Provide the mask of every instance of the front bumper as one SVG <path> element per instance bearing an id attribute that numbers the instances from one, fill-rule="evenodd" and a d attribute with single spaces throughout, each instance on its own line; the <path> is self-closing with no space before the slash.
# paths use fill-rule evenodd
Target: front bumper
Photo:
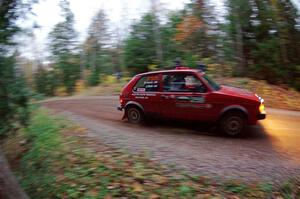
<path id="1" fill-rule="evenodd" d="M 258 121 L 259 120 L 262 120 L 266 118 L 266 113 L 259 113 L 257 116 Z"/>

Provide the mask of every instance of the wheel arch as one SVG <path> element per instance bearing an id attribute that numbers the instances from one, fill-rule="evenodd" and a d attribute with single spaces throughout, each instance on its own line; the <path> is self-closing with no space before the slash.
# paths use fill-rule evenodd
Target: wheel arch
<path id="1" fill-rule="evenodd" d="M 245 107 L 238 105 L 230 105 L 232 106 L 225 107 L 220 113 L 218 118 L 218 122 L 220 121 L 222 117 L 231 112 L 238 112 L 242 113 L 245 117 L 245 118 L 248 123 L 249 117 L 249 113 Z"/>
<path id="2" fill-rule="evenodd" d="M 124 108 L 126 112 L 126 109 L 131 106 L 135 106 L 142 110 L 144 113 L 144 109 L 143 106 L 139 103 L 134 101 L 131 101 L 127 102 Z"/>
<path id="3" fill-rule="evenodd" d="M 143 106 L 140 104 L 136 102 L 132 101 L 133 102 L 129 102 L 125 105 L 124 110 L 125 110 L 124 113 L 122 120 L 123 119 L 127 118 L 129 121 L 130 119 L 128 115 L 128 112 L 130 108 L 134 108 L 137 109 L 140 114 L 140 118 L 139 122 L 136 123 L 138 123 L 143 122 L 145 113 L 144 110 Z M 131 122 L 134 123 L 136 122 Z"/>

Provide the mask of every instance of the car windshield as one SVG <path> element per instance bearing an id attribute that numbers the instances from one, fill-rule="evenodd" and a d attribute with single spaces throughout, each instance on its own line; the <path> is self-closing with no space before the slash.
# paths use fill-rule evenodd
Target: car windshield
<path id="1" fill-rule="evenodd" d="M 215 91 L 219 90 L 221 88 L 219 84 L 218 84 L 214 81 L 207 75 L 205 75 L 207 74 L 203 75 L 203 77 Z"/>

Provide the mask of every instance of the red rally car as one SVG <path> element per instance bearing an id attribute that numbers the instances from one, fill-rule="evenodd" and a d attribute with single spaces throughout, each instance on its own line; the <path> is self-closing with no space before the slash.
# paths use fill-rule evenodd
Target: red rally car
<path id="1" fill-rule="evenodd" d="M 146 115 L 154 115 L 162 117 L 183 120 L 192 120 L 197 121 L 212 122 L 216 123 L 222 132 L 230 136 L 234 136 L 240 134 L 246 125 L 252 125 L 256 124 L 257 120 L 265 119 L 266 115 L 264 104 L 264 100 L 256 94 L 237 88 L 227 86 L 219 85 L 204 73 L 198 70 L 185 68 L 181 68 L 173 70 L 168 70 L 144 73 L 136 75 L 132 79 L 122 90 L 120 96 L 120 105 L 117 110 L 125 110 L 124 118 L 126 117 L 130 123 L 141 123 L 144 119 Z"/>

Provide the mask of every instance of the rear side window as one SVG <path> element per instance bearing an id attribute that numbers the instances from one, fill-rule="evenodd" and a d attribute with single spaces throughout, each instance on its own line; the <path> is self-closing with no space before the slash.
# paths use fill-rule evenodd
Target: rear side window
<path id="1" fill-rule="evenodd" d="M 159 90 L 159 75 L 155 74 L 157 75 L 148 75 L 141 78 L 136 84 L 133 89 L 133 91 L 138 92 L 158 92 Z"/>
<path id="2" fill-rule="evenodd" d="M 198 92 L 202 93 L 206 92 L 206 88 L 199 79 L 194 76 L 195 75 L 187 74 L 174 74 L 170 75 L 163 75 L 163 91 L 166 92 Z"/>

